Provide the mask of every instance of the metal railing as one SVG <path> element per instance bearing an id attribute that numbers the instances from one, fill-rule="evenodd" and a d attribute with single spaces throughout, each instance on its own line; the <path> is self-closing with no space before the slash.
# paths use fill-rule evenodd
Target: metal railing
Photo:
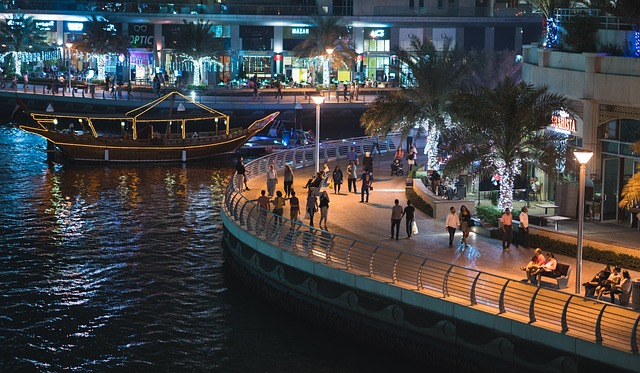
<path id="1" fill-rule="evenodd" d="M 332 233 L 281 217 L 259 207 L 253 200 L 249 200 L 239 192 L 233 177 L 225 192 L 222 207 L 224 212 L 242 228 L 272 245 L 333 267 L 401 287 L 416 290 L 426 295 L 444 299 L 522 322 L 630 353 L 638 354 L 638 326 L 640 322 L 640 314 L 630 309 L 594 301 L 583 297 L 555 290 L 530 285 L 523 282 L 397 250 Z M 264 174 L 271 162 L 281 168 L 286 163 L 298 168 L 313 164 L 313 147 L 305 147 L 272 154 L 248 163 L 246 167 L 252 177 Z M 369 138 L 357 138 L 347 140 L 322 143 L 321 161 L 329 161 L 335 157 L 345 157 L 349 147 L 354 146 L 361 151 L 369 151 L 373 145 Z M 380 143 L 381 151 L 392 151 L 399 138 L 391 137 Z"/>

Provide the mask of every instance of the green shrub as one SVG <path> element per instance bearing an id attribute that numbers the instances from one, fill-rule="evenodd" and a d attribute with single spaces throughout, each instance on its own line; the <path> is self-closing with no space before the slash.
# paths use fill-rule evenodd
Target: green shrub
<path id="1" fill-rule="evenodd" d="M 501 217 L 502 213 L 496 206 L 490 205 L 481 205 L 476 207 L 476 214 L 479 219 L 486 223 L 494 225 L 497 223 L 497 219 Z"/>
<path id="2" fill-rule="evenodd" d="M 489 199 L 491 203 L 494 206 L 498 206 L 499 192 L 495 191 L 491 191 L 489 195 Z"/>
<path id="3" fill-rule="evenodd" d="M 431 205 L 430 205 L 417 195 L 413 189 L 406 189 L 406 195 L 407 199 L 411 202 L 414 207 L 420 211 L 421 211 L 429 216 L 433 217 L 433 209 Z"/>
<path id="4" fill-rule="evenodd" d="M 207 86 L 203 84 L 188 84 L 187 86 L 187 90 L 194 90 L 203 91 L 207 89 Z"/>

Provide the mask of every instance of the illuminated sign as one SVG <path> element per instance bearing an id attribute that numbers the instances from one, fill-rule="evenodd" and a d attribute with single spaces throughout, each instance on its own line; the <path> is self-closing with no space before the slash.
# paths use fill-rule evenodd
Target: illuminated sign
<path id="1" fill-rule="evenodd" d="M 369 34 L 369 35 L 371 39 L 375 39 L 384 38 L 385 34 L 385 30 L 381 29 L 376 29 L 378 30 L 372 30 Z"/>
<path id="2" fill-rule="evenodd" d="M 381 40 L 389 40 L 390 38 L 390 33 L 388 28 L 365 28 L 365 32 L 366 38 L 370 39 Z"/>
<path id="3" fill-rule="evenodd" d="M 57 31 L 57 25 L 56 21 L 50 20 L 36 20 L 35 23 L 36 28 L 37 28 L 43 31 L 48 31 L 53 32 Z"/>
<path id="4" fill-rule="evenodd" d="M 153 48 L 154 40 L 154 26 L 145 24 L 129 24 L 128 28 L 129 30 L 129 42 L 132 47 Z"/>
<path id="5" fill-rule="evenodd" d="M 80 22 L 65 22 L 65 31 L 68 32 L 82 32 L 84 27 L 84 23 Z"/>
<path id="6" fill-rule="evenodd" d="M 564 131 L 577 132 L 577 127 L 576 120 L 570 117 L 559 115 L 551 115 L 551 121 L 550 126 L 554 128 L 559 129 Z"/>
<path id="7" fill-rule="evenodd" d="M 308 28 L 296 27 L 292 27 L 291 30 L 292 35 L 309 35 L 309 30 Z"/>

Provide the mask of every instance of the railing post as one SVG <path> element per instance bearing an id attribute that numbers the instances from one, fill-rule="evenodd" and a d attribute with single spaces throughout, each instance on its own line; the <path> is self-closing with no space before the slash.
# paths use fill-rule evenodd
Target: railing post
<path id="1" fill-rule="evenodd" d="M 631 350 L 634 354 L 638 354 L 639 352 L 637 340 L 638 332 L 638 327 L 640 323 L 640 315 L 636 320 L 632 329 L 631 335 L 630 338 L 630 344 Z"/>
<path id="2" fill-rule="evenodd" d="M 418 271 L 416 281 L 417 290 L 421 290 L 425 288 L 424 287 L 422 279 L 422 275 L 423 269 L 428 260 L 429 259 L 425 258 Z"/>
<path id="3" fill-rule="evenodd" d="M 608 305 L 605 304 L 601 310 L 600 311 L 596 320 L 595 329 L 594 331 L 596 343 L 601 344 L 603 340 L 602 335 L 601 329 L 602 319 L 604 312 Z"/>
<path id="4" fill-rule="evenodd" d="M 453 265 L 450 265 L 444 276 L 443 280 L 442 289 L 443 297 L 447 297 L 449 296 L 448 289 L 448 281 L 449 275 L 453 267 Z"/>
<path id="5" fill-rule="evenodd" d="M 571 301 L 574 296 L 574 294 L 572 294 L 567 300 L 563 308 L 562 315 L 561 319 L 562 333 L 566 333 L 569 329 L 568 327 L 567 314 L 568 308 Z"/>
<path id="6" fill-rule="evenodd" d="M 476 293 L 476 289 L 477 283 L 482 272 L 478 272 L 472 284 L 470 291 L 470 303 L 473 307 L 474 306 L 477 304 Z"/>
<path id="7" fill-rule="evenodd" d="M 529 307 L 529 322 L 532 323 L 536 322 L 535 312 L 534 307 L 536 298 L 541 288 L 542 287 L 537 287 L 531 299 Z"/>
<path id="8" fill-rule="evenodd" d="M 508 285 L 511 280 L 509 278 L 502 287 L 499 298 L 499 313 L 501 314 L 506 312 L 506 309 L 504 303 L 504 296 Z"/>
<path id="9" fill-rule="evenodd" d="M 394 262 L 393 270 L 392 275 L 392 283 L 394 283 L 398 282 L 397 275 L 397 267 L 399 260 L 403 253 L 404 252 L 400 252 L 398 256 L 396 258 Z"/>
<path id="10" fill-rule="evenodd" d="M 369 265 L 369 276 L 371 276 L 371 277 L 375 275 L 374 271 L 373 266 L 374 257 L 376 253 L 379 248 L 379 246 L 376 246 L 376 247 L 372 253 L 370 258 Z"/>

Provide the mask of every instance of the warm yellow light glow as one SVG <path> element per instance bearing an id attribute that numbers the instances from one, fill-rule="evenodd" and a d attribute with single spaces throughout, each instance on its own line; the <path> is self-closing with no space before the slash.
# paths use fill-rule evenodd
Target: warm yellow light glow
<path id="1" fill-rule="evenodd" d="M 589 162 L 593 155 L 593 152 L 585 151 L 575 151 L 574 154 L 580 164 L 585 164 Z"/>
<path id="2" fill-rule="evenodd" d="M 319 105 L 323 103 L 324 99 L 324 97 L 322 96 L 313 96 L 311 97 L 316 105 Z"/>
<path id="3" fill-rule="evenodd" d="M 332 54 L 334 50 L 334 48 L 326 48 L 326 51 L 328 55 L 332 55 Z"/>

